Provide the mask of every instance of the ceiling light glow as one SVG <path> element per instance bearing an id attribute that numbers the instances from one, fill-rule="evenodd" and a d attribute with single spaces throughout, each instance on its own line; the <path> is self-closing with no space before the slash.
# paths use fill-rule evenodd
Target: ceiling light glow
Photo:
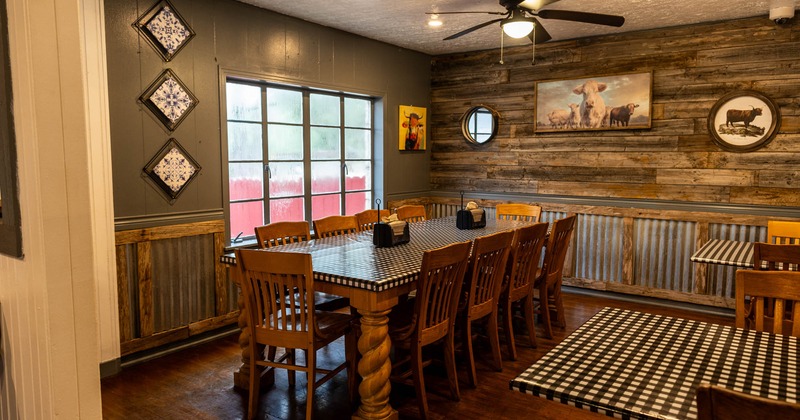
<path id="1" fill-rule="evenodd" d="M 534 27 L 534 23 L 530 21 L 511 21 L 503 24 L 503 32 L 510 37 L 515 38 L 522 38 L 526 36 L 531 33 Z"/>

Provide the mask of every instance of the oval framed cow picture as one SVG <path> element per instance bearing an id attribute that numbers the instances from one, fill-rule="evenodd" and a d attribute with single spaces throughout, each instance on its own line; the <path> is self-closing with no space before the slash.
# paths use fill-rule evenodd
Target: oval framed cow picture
<path id="1" fill-rule="evenodd" d="M 736 91 L 728 94 L 719 99 L 711 109 L 708 119 L 708 129 L 715 143 L 724 150 L 735 152 L 745 152 L 757 150 L 770 142 L 778 132 L 780 124 L 780 111 L 774 102 L 761 93 L 754 91 Z"/>

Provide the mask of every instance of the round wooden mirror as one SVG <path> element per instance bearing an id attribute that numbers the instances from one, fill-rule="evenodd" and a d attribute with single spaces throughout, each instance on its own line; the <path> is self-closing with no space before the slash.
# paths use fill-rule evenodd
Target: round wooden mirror
<path id="1" fill-rule="evenodd" d="M 496 135 L 498 127 L 498 120 L 499 114 L 493 109 L 484 105 L 479 105 L 468 110 L 461 118 L 461 124 L 462 134 L 468 142 L 475 144 L 484 144 L 492 140 Z"/>

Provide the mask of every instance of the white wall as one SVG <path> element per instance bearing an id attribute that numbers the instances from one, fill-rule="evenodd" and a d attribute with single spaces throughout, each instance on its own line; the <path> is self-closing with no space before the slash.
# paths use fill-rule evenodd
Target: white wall
<path id="1" fill-rule="evenodd" d="M 7 0 L 14 101 L 14 112 L 19 168 L 19 184 L 24 256 L 22 260 L 0 256 L 0 317 L 2 361 L 0 368 L 0 419 L 102 418 L 99 372 L 102 351 L 114 353 L 114 345 L 100 347 L 100 342 L 119 342 L 115 335 L 116 305 L 107 289 L 114 284 L 113 243 L 113 212 L 111 208 L 110 167 L 108 156 L 107 113 L 104 109 L 103 23 L 102 0 Z"/>

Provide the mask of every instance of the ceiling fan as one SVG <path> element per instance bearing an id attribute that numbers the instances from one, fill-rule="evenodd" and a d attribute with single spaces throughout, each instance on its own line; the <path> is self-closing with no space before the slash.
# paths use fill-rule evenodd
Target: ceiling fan
<path id="1" fill-rule="evenodd" d="M 580 22 L 618 27 L 623 26 L 625 19 L 621 16 L 563 10 L 539 10 L 544 7 L 559 0 L 499 0 L 499 4 L 506 8 L 506 12 L 468 11 L 456 12 L 430 12 L 425 14 L 435 15 L 473 13 L 500 15 L 505 17 L 490 20 L 476 25 L 444 38 L 445 41 L 455 39 L 492 24 L 499 22 L 505 34 L 514 38 L 521 38 L 528 36 L 534 44 L 546 42 L 552 38 L 537 19 L 551 19 Z"/>

